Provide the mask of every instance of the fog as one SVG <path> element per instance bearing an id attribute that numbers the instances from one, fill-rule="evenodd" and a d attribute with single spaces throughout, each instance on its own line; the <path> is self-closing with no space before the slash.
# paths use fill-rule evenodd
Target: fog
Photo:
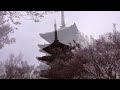
<path id="1" fill-rule="evenodd" d="M 34 57 L 43 55 L 43 54 L 39 52 L 39 47 L 36 45 L 41 44 L 47 43 L 46 41 L 42 39 L 39 35 L 41 33 L 49 32 L 54 30 L 54 20 L 56 19 L 57 26 L 59 29 L 61 21 L 61 17 L 60 12 L 57 12 L 57 13 L 45 15 L 45 16 L 42 20 L 41 18 L 41 22 L 37 23 L 34 22 L 29 20 L 21 19 L 21 25 L 17 26 L 18 28 L 18 30 L 14 30 L 16 31 L 12 34 L 10 34 L 10 36 L 16 38 L 16 43 L 10 44 L 11 45 L 7 45 L 1 50 L 0 51 L 0 59 L 1 61 L 5 61 L 9 56 L 10 54 L 14 54 L 17 55 L 22 52 L 24 60 L 26 60 L 31 64 L 37 64 L 41 63 Z M 66 11 L 64 12 L 65 16 L 65 20 L 66 26 L 69 26 L 75 22 L 80 32 L 82 32 L 86 35 L 91 35 L 95 38 L 98 38 L 99 35 L 109 32 L 112 32 L 112 23 L 116 23 L 117 25 L 116 27 L 119 32 L 120 26 L 120 12 L 118 11 L 82 11 Z"/>

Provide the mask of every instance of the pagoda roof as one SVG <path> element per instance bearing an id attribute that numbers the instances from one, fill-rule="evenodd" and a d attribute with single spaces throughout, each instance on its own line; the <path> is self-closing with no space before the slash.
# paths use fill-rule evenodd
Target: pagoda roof
<path id="1" fill-rule="evenodd" d="M 57 40 L 58 41 L 55 41 L 51 44 L 48 46 L 42 49 L 48 53 L 53 54 L 55 52 L 51 50 L 54 50 L 52 49 L 59 48 L 63 50 L 61 51 L 65 51 L 64 52 L 70 49 L 70 46 L 66 45 L 62 43 Z"/>
<path id="2" fill-rule="evenodd" d="M 53 57 L 54 56 L 44 56 L 42 57 L 38 57 L 36 58 L 40 61 L 44 61 L 51 62 L 54 60 Z"/>
<path id="3" fill-rule="evenodd" d="M 68 43 L 73 43 L 73 39 L 74 40 L 78 39 L 78 36 L 77 36 L 79 32 L 75 23 L 74 24 L 68 27 L 58 29 L 57 34 L 58 32 L 58 40 L 62 43 L 68 45 L 70 44 Z M 42 34 L 39 35 L 44 39 L 49 43 L 51 43 L 49 44 L 53 43 L 54 39 L 54 30 L 53 32 L 49 32 Z"/>
<path id="4" fill-rule="evenodd" d="M 38 44 L 38 47 L 42 49 L 48 46 L 49 46 L 49 44 L 45 44 L 41 45 L 43 44 Z"/>

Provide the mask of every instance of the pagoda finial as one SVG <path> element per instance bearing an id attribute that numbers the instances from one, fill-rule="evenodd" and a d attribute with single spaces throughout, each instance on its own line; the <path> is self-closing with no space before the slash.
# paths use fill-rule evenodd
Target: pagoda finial
<path id="1" fill-rule="evenodd" d="M 59 40 L 58 39 L 57 34 L 57 30 L 56 19 L 55 22 L 54 26 L 55 30 L 55 41 Z"/>
<path id="2" fill-rule="evenodd" d="M 61 28 L 65 27 L 65 22 L 64 11 L 61 11 Z"/>

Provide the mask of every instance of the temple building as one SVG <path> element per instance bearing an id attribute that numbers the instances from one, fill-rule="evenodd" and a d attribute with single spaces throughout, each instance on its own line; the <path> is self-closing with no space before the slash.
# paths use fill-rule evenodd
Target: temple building
<path id="1" fill-rule="evenodd" d="M 45 61 L 49 63 L 53 61 L 56 57 L 62 54 L 67 54 L 65 53 L 69 51 L 73 48 L 60 42 L 58 39 L 57 29 L 56 22 L 55 22 L 54 26 L 55 30 L 54 35 L 54 39 L 53 43 L 50 44 L 46 47 L 41 49 L 44 51 L 50 54 L 50 55 L 36 58 L 41 61 Z"/>
<path id="2" fill-rule="evenodd" d="M 57 29 L 57 26 L 55 21 L 54 28 L 55 30 L 53 32 L 43 33 L 45 34 L 40 34 L 41 37 L 49 43 L 49 44 L 40 45 L 42 44 L 37 45 L 40 47 L 40 52 L 43 52 L 47 54 L 47 56 L 39 57 L 36 58 L 41 61 L 52 62 L 56 57 L 62 53 L 63 54 L 64 54 L 68 51 L 70 51 L 72 47 L 71 48 L 70 43 L 73 44 L 75 40 L 76 41 L 77 40 L 79 36 L 78 37 L 79 32 L 75 23 L 72 25 L 68 27 L 66 27 L 64 15 L 64 13 L 65 12 L 61 11 L 61 25 L 59 29 Z"/>
<path id="3" fill-rule="evenodd" d="M 73 40 L 76 41 L 78 40 L 79 34 L 80 33 L 75 23 L 68 27 L 66 27 L 64 13 L 64 11 L 61 11 L 61 25 L 59 29 L 57 30 L 59 41 L 64 44 L 69 45 L 71 44 L 69 43 L 73 44 L 74 43 Z M 47 46 L 52 43 L 54 40 L 54 30 L 53 32 L 41 33 L 40 34 L 41 37 L 49 43 L 49 44 L 40 45 L 42 44 L 37 45 L 41 48 L 41 50 L 42 52 L 42 48 L 46 47 Z"/>

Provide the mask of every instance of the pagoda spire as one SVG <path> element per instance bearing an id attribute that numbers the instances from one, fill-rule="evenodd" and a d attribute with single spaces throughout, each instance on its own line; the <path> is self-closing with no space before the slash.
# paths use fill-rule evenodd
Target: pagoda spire
<path id="1" fill-rule="evenodd" d="M 65 22 L 64 11 L 61 11 L 61 28 L 65 27 Z"/>
<path id="2" fill-rule="evenodd" d="M 56 19 L 55 22 L 54 26 L 55 32 L 55 41 L 58 41 L 57 30 Z"/>

